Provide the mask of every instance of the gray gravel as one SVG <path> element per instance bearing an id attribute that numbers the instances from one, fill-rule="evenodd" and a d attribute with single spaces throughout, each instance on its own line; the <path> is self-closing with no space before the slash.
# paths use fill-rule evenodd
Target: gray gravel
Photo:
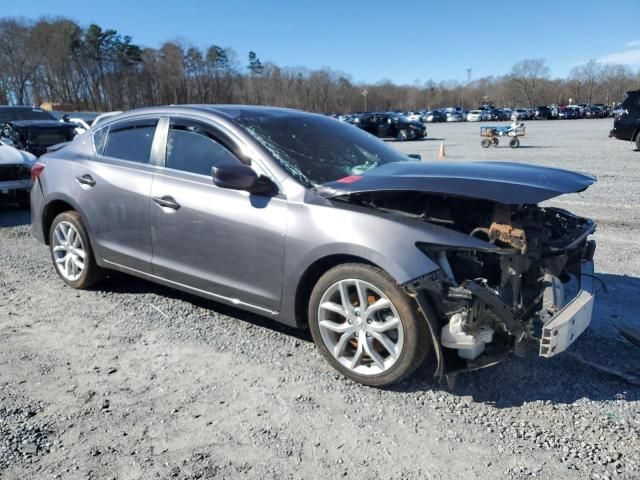
<path id="1" fill-rule="evenodd" d="M 546 361 L 531 354 L 488 369 L 460 376 L 453 390 L 431 384 L 425 370 L 389 391 L 366 388 L 340 377 L 320 358 L 306 332 L 293 330 L 256 316 L 116 273 L 96 290 L 74 292 L 55 277 L 47 249 L 28 236 L 28 214 L 10 205 L 0 205 L 0 478 L 141 478 L 333 478 L 340 477 L 429 479 L 524 478 L 640 478 L 640 388 L 586 366 L 570 353 Z M 597 270 L 609 290 L 598 295 L 592 327 L 572 346 L 571 353 L 629 372 L 640 373 L 640 349 L 617 337 L 614 326 L 621 321 L 640 327 L 638 315 L 640 284 L 640 211 L 640 157 L 629 144 L 605 138 L 611 121 L 531 122 L 521 150 L 479 148 L 478 124 L 429 126 L 429 137 L 444 138 L 449 159 L 485 159 L 526 161 L 594 172 L 601 178 L 598 185 L 581 195 L 572 195 L 556 203 L 599 220 Z M 435 161 L 439 140 L 391 144 Z"/>

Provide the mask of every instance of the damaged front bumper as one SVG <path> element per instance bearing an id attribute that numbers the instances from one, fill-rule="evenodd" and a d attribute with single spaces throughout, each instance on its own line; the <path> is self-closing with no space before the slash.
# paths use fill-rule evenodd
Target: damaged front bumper
<path id="1" fill-rule="evenodd" d="M 580 289 L 575 297 L 565 304 L 562 284 L 554 277 L 548 278 L 544 294 L 545 309 L 554 313 L 544 321 L 541 334 L 539 355 L 547 358 L 552 357 L 566 350 L 587 327 L 591 321 L 595 293 L 594 288 L 594 265 L 592 260 L 583 260 L 581 264 L 581 270 L 579 276 Z"/>

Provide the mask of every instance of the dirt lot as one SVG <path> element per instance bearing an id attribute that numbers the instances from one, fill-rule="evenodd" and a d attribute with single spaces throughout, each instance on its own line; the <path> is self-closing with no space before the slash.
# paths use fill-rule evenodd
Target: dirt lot
<path id="1" fill-rule="evenodd" d="M 46 248 L 28 235 L 28 214 L 8 205 L 0 205 L 0 479 L 89 478 L 103 479 L 290 478 L 334 478 L 339 477 L 433 479 L 522 478 L 640 478 L 640 388 L 585 366 L 574 355 L 640 375 L 640 349 L 617 337 L 615 326 L 621 321 L 640 327 L 640 154 L 627 143 L 607 139 L 610 120 L 528 122 L 529 133 L 518 150 L 480 147 L 479 124 L 442 124 L 429 126 L 429 140 L 393 144 L 404 151 L 422 153 L 424 160 L 435 160 L 441 138 L 451 160 L 506 160 L 544 164 L 596 173 L 600 183 L 582 194 L 570 195 L 554 203 L 598 220 L 596 268 L 608 291 L 598 293 L 592 326 L 566 354 L 546 361 L 531 354 L 486 370 L 462 375 L 452 391 L 432 384 L 424 372 L 388 391 L 359 386 L 339 376 L 319 356 L 306 332 L 287 329 L 268 320 L 119 274 L 92 291 L 72 291 L 56 277 Z"/>

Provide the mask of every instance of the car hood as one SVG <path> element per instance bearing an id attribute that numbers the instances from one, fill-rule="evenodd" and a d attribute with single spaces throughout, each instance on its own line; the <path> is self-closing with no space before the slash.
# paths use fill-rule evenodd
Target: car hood
<path id="1" fill-rule="evenodd" d="M 30 166 L 36 161 L 36 157 L 30 153 L 20 150 L 19 150 L 12 146 L 4 144 L 0 142 L 0 165 L 25 165 Z"/>
<path id="2" fill-rule="evenodd" d="M 21 120 L 17 121 L 8 122 L 14 127 L 19 128 L 36 128 L 41 129 L 60 128 L 75 129 L 76 125 L 72 123 L 62 122 L 55 120 Z"/>
<path id="3" fill-rule="evenodd" d="M 595 176 L 554 168 L 507 162 L 412 162 L 407 161 L 386 164 L 359 175 L 349 176 L 320 186 L 317 191 L 328 199 L 358 193 L 381 191 L 416 191 L 455 196 L 489 200 L 505 204 L 535 204 L 563 194 L 583 191 L 596 181 Z"/>

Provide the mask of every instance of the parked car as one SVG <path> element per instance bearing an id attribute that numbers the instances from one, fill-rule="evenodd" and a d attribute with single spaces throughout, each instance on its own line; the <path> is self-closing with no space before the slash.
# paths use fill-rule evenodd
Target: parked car
<path id="1" fill-rule="evenodd" d="M 520 109 L 515 109 L 512 111 L 511 118 L 512 121 L 519 121 L 531 119 L 528 110 L 526 109 L 518 108 Z"/>
<path id="2" fill-rule="evenodd" d="M 614 124 L 609 136 L 617 139 L 635 142 L 636 149 L 640 151 L 640 90 L 636 90 L 627 92 L 625 99 L 620 105 L 614 118 Z"/>
<path id="3" fill-rule="evenodd" d="M 468 112 L 466 119 L 470 122 L 477 122 L 482 121 L 491 120 L 491 114 L 488 112 L 484 110 L 472 110 Z"/>
<path id="4" fill-rule="evenodd" d="M 404 114 L 403 116 L 408 120 L 414 122 L 421 122 L 423 114 L 420 112 L 406 112 L 405 116 Z"/>
<path id="5" fill-rule="evenodd" d="M 600 117 L 598 118 L 606 118 L 608 117 L 610 113 L 609 108 L 607 105 L 599 103 L 600 104 L 595 104 L 591 105 L 592 108 L 596 108 L 599 112 Z"/>
<path id="6" fill-rule="evenodd" d="M 435 123 L 446 122 L 447 118 L 446 114 L 443 111 L 439 110 L 432 110 L 432 111 L 426 113 L 426 122 L 429 123 Z"/>
<path id="7" fill-rule="evenodd" d="M 579 113 L 577 108 L 572 108 L 571 106 L 567 106 L 560 109 L 558 116 L 559 119 L 575 119 L 579 118 Z"/>
<path id="8" fill-rule="evenodd" d="M 464 368 L 490 366 L 513 350 L 522 351 L 527 341 L 537 343 L 541 357 L 551 357 L 565 350 L 586 327 L 591 319 L 593 287 L 594 222 L 559 209 L 536 204 L 563 194 L 585 190 L 596 180 L 590 175 L 539 166 L 500 162 L 418 162 L 357 128 L 321 115 L 268 107 L 200 105 L 138 109 L 112 119 L 72 143 L 41 158 L 33 169 L 36 186 L 31 191 L 33 236 L 49 246 L 54 267 L 63 282 L 74 288 L 87 288 L 98 282 L 109 268 L 263 315 L 296 327 L 308 327 L 321 354 L 342 374 L 366 385 L 385 386 L 407 377 L 428 358 L 438 377 Z M 577 296 L 561 304 L 563 282 L 572 274 L 581 285 Z"/>
<path id="9" fill-rule="evenodd" d="M 48 147 L 60 143 L 70 141 L 75 135 L 76 124 L 59 121 L 47 111 L 37 108 L 21 106 L 0 106 L 0 139 L 5 143 L 38 156 L 46 152 Z"/>
<path id="10" fill-rule="evenodd" d="M 410 121 L 404 117 L 395 113 L 372 113 L 363 115 L 355 125 L 367 132 L 380 138 L 394 138 L 399 141 L 414 140 L 418 140 L 427 136 L 426 126 L 421 122 L 417 121 Z"/>
<path id="11" fill-rule="evenodd" d="M 534 118 L 538 120 L 545 119 L 549 120 L 553 118 L 551 108 L 547 106 L 538 106 L 535 112 Z"/>
<path id="12" fill-rule="evenodd" d="M 465 118 L 461 112 L 456 110 L 451 110 L 446 112 L 446 122 L 461 122 L 465 121 Z"/>
<path id="13" fill-rule="evenodd" d="M 30 203 L 29 194 L 32 185 L 31 178 L 31 169 L 37 158 L 31 153 L 16 149 L 12 146 L 0 141 L 0 194 L 8 195 L 22 208 L 29 208 Z"/>

